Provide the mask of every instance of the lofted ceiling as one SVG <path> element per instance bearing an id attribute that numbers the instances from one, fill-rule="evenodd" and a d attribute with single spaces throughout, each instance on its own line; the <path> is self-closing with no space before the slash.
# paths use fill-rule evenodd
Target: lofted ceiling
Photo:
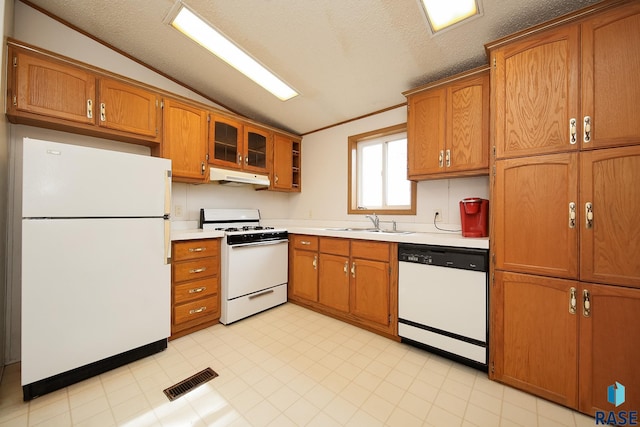
<path id="1" fill-rule="evenodd" d="M 86 32 L 193 89 L 212 100 L 252 119 L 297 133 L 302 134 L 406 102 L 402 92 L 431 81 L 487 63 L 484 44 L 520 30 L 591 4 L 598 0 L 481 0 L 482 16 L 432 36 L 418 0 L 183 0 L 187 5 L 215 26 L 299 92 L 299 97 L 283 102 L 163 22 L 177 0 L 25 0 L 25 4 L 32 4 Z"/>

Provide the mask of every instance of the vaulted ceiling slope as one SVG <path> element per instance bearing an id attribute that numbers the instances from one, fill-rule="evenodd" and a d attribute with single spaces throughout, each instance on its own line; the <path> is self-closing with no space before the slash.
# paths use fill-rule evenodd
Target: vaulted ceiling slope
<path id="1" fill-rule="evenodd" d="M 406 102 L 402 92 L 425 83 L 487 63 L 483 44 L 596 2 L 592 0 L 481 0 L 482 16 L 432 36 L 418 0 L 183 0 L 188 5 L 297 90 L 301 95 L 284 103 L 163 22 L 176 0 L 27 0 L 31 3 L 196 90 L 213 100 L 255 120 L 297 133 L 305 133 Z"/>

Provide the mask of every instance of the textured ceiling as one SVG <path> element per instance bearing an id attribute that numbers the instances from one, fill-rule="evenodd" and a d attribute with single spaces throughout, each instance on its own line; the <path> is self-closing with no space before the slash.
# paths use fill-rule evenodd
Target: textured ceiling
<path id="1" fill-rule="evenodd" d="M 512 33 L 596 2 L 596 0 L 481 0 L 482 16 L 435 35 L 431 34 L 418 0 L 185 0 L 188 5 L 302 94 L 284 103 L 163 22 L 176 0 L 28 0 L 33 4 L 193 88 L 213 100 L 255 120 L 298 133 L 304 133 L 403 103 L 405 99 L 402 92 L 436 79 L 486 63 L 484 44 Z"/>

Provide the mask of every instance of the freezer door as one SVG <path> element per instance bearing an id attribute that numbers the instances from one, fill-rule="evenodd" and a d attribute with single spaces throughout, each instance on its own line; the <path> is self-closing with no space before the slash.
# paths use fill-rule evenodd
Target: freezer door
<path id="1" fill-rule="evenodd" d="M 147 219 L 85 219 L 23 220 L 22 267 L 22 385 L 28 384 L 165 338 L 170 335 L 170 265 L 164 265 L 164 221 L 160 218 Z"/>
<path id="2" fill-rule="evenodd" d="M 23 145 L 23 218 L 62 217 L 123 217 L 162 216 L 168 212 L 170 193 L 170 178 L 171 160 L 153 157 L 24 138 Z"/>

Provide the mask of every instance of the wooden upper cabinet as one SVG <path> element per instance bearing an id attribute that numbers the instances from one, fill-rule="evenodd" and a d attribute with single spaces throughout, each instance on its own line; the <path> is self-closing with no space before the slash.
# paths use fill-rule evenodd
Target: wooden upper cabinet
<path id="1" fill-rule="evenodd" d="M 293 143 L 292 139 L 280 134 L 275 134 L 273 144 L 273 180 L 272 185 L 274 189 L 291 190 L 293 181 Z"/>
<path id="2" fill-rule="evenodd" d="M 580 169 L 581 173 L 581 194 L 580 209 L 582 213 L 582 219 L 579 225 L 581 232 L 581 241 L 580 279 L 584 281 L 615 284 L 640 288 L 640 263 L 638 256 L 640 249 L 640 146 L 632 146 L 582 152 Z"/>
<path id="3" fill-rule="evenodd" d="M 225 167 L 238 168 L 242 167 L 243 155 L 243 131 L 242 122 L 228 117 L 214 115 L 211 116 L 210 124 L 208 149 L 209 155 L 209 163 Z"/>
<path id="4" fill-rule="evenodd" d="M 576 150 L 580 146 L 578 133 L 580 129 L 578 112 L 579 96 L 579 30 L 577 24 L 547 31 L 510 44 L 491 52 L 493 71 L 491 83 L 494 101 L 494 141 L 497 158 L 504 158 Z"/>
<path id="5" fill-rule="evenodd" d="M 270 158 L 273 135 L 271 131 L 255 126 L 246 124 L 244 127 L 244 156 L 243 169 L 260 173 L 268 173 L 270 166 L 271 158 Z"/>
<path id="6" fill-rule="evenodd" d="M 83 69 L 48 58 L 29 54 L 19 50 L 14 50 L 12 57 L 14 72 L 13 95 L 9 101 L 9 115 L 22 112 L 36 114 L 56 119 L 60 119 L 78 123 L 94 125 L 98 110 L 96 105 L 96 78 L 94 74 Z"/>
<path id="7" fill-rule="evenodd" d="M 616 407 L 614 411 L 632 411 L 640 408 L 640 393 L 631 391 L 640 389 L 640 370 L 635 362 L 640 351 L 640 323 L 637 318 L 640 311 L 640 289 L 633 289 L 592 284 L 581 284 L 579 319 L 580 339 L 579 356 L 579 410 L 593 416 L 596 410 L 607 411 L 612 410 L 613 406 L 607 402 L 607 388 L 618 381 L 628 389 L 625 402 L 620 406 Z M 584 293 L 587 290 L 590 303 L 590 311 L 587 317 L 582 312 Z"/>
<path id="8" fill-rule="evenodd" d="M 486 72 L 477 77 L 468 78 L 450 85 L 447 95 L 447 134 L 445 156 L 445 162 L 446 170 L 450 172 L 481 170 L 488 171 L 489 163 L 489 83 L 490 79 L 489 73 Z"/>
<path id="9" fill-rule="evenodd" d="M 416 179 L 420 176 L 438 174 L 442 172 L 444 163 L 446 100 L 446 90 L 441 88 L 421 92 L 408 97 L 408 175 L 409 179 Z"/>
<path id="10" fill-rule="evenodd" d="M 435 178 L 444 178 L 488 174 L 489 160 L 489 71 L 485 68 L 472 70 L 470 72 L 428 85 L 423 89 L 419 88 L 405 93 L 408 99 L 408 177 L 415 180 Z"/>
<path id="11" fill-rule="evenodd" d="M 582 112 L 579 120 L 583 121 L 581 138 L 583 148 L 587 149 L 640 143 L 640 84 L 637 79 L 640 74 L 640 3 L 633 2 L 623 7 L 611 10 L 586 21 L 581 27 L 582 49 Z M 587 139 L 587 122 L 590 124 L 590 131 Z"/>
<path id="12" fill-rule="evenodd" d="M 204 182 L 208 177 L 207 160 L 206 162 L 208 124 L 206 111 L 196 107 L 171 99 L 165 98 L 163 112 L 164 139 L 162 146 L 162 157 L 172 159 L 172 180 L 180 182 Z"/>
<path id="13" fill-rule="evenodd" d="M 160 131 L 159 126 L 161 118 L 160 99 L 157 94 L 136 86 L 108 78 L 99 78 L 99 104 L 98 108 L 99 116 L 98 124 L 107 128 L 142 135 L 160 141 Z"/>
<path id="14" fill-rule="evenodd" d="M 496 271 L 491 299 L 493 318 L 491 325 L 491 358 L 490 362 L 493 367 L 492 378 L 566 406 L 575 407 L 578 401 L 578 332 L 579 318 L 583 315 L 577 311 L 573 313 L 569 311 L 573 288 L 576 295 L 576 311 L 582 304 L 577 294 L 579 290 L 579 283 L 575 281 Z"/>
<path id="15" fill-rule="evenodd" d="M 271 189 L 280 191 L 301 192 L 300 177 L 300 154 L 301 140 L 297 138 L 293 138 L 283 134 L 275 133 L 273 141 L 273 173 Z"/>
<path id="16" fill-rule="evenodd" d="M 493 197 L 494 233 L 495 269 L 567 278 L 578 278 L 578 232 L 582 215 L 578 203 L 578 153 L 563 153 L 550 155 L 500 160 L 496 161 L 496 172 Z M 575 216 L 572 223 L 572 210 Z"/>

